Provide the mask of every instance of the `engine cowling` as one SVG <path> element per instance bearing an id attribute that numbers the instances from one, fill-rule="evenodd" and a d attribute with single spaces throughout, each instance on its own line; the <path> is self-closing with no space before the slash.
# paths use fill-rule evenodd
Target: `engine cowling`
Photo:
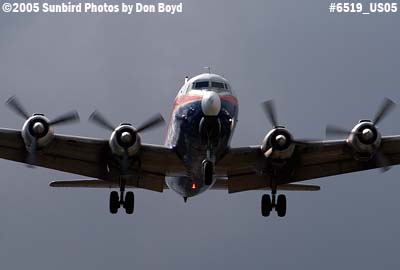
<path id="1" fill-rule="evenodd" d="M 381 135 L 374 124 L 368 120 L 361 120 L 352 130 L 350 134 L 347 139 L 347 143 L 352 149 L 355 155 L 355 158 L 359 160 L 369 160 L 374 154 L 379 147 L 381 143 Z"/>
<path id="2" fill-rule="evenodd" d="M 291 157 L 294 151 L 295 147 L 293 143 L 293 137 L 289 131 L 286 128 L 278 126 L 271 130 L 264 138 L 261 147 L 262 152 L 264 153 L 265 157 L 275 159 L 287 159 Z"/>
<path id="3" fill-rule="evenodd" d="M 112 133 L 109 142 L 110 148 L 113 154 L 122 157 L 127 153 L 129 157 L 136 155 L 140 149 L 141 143 L 141 139 L 136 129 L 132 125 L 128 124 L 120 124 Z"/>
<path id="4" fill-rule="evenodd" d="M 33 142 L 36 141 L 36 145 L 38 148 L 42 148 L 46 146 L 53 140 L 54 136 L 54 131 L 51 126 L 48 118 L 41 114 L 34 114 L 26 120 L 22 128 L 21 133 L 24 142 L 27 150 L 29 151 Z"/>

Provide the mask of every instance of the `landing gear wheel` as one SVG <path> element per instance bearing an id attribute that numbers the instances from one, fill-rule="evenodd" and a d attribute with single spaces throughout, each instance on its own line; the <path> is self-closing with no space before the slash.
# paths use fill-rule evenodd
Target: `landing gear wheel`
<path id="1" fill-rule="evenodd" d="M 261 210 L 262 216 L 266 217 L 269 216 L 272 209 L 272 204 L 270 196 L 271 195 L 265 194 L 262 196 L 261 205 Z"/>
<path id="2" fill-rule="evenodd" d="M 276 207 L 277 215 L 280 217 L 284 217 L 286 214 L 286 196 L 281 194 L 277 198 L 277 203 L 275 209 Z"/>
<path id="3" fill-rule="evenodd" d="M 214 167 L 213 163 L 209 160 L 205 159 L 202 163 L 202 172 L 204 183 L 204 184 L 208 186 L 212 184 L 214 171 Z"/>
<path id="4" fill-rule="evenodd" d="M 112 191 L 110 194 L 109 207 L 111 215 L 112 214 L 116 214 L 118 210 L 119 206 L 120 208 L 119 196 L 117 191 Z"/>
<path id="5" fill-rule="evenodd" d="M 124 206 L 125 210 L 127 214 L 132 214 L 134 211 L 134 193 L 130 191 L 131 192 L 127 192 L 125 197 Z"/>

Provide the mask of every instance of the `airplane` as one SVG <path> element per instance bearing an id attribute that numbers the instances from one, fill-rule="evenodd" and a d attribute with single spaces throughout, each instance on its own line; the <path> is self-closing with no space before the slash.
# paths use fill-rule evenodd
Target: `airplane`
<path id="1" fill-rule="evenodd" d="M 160 114 L 154 116 L 137 127 L 125 122 L 115 126 L 98 111 L 93 112 L 88 120 L 110 131 L 110 139 L 102 139 L 54 134 L 54 126 L 79 120 L 78 112 L 71 112 L 51 120 L 42 114 L 29 114 L 15 96 L 11 97 L 6 103 L 10 108 L 25 120 L 21 130 L 0 128 L 0 158 L 84 176 L 90 178 L 67 181 L 54 181 L 48 184 L 52 187 L 104 188 L 118 189 L 110 192 L 109 205 L 110 213 L 115 214 L 123 207 L 128 215 L 134 212 L 134 193 L 125 189 L 138 188 L 159 192 L 170 189 L 180 195 L 185 201 L 208 190 L 223 190 L 232 193 L 254 190 L 269 190 L 271 194 L 263 194 L 261 198 L 261 216 L 269 216 L 274 209 L 280 218 L 286 215 L 286 197 L 281 191 L 318 191 L 319 186 L 298 183 L 306 180 L 378 168 L 385 172 L 391 165 L 400 164 L 400 136 L 382 136 L 377 127 L 380 122 L 395 105 L 389 98 L 385 100 L 372 120 L 361 120 L 350 130 L 328 125 L 326 129 L 327 135 L 343 136 L 345 139 L 324 140 L 316 141 L 295 139 L 290 131 L 278 123 L 274 102 L 270 100 L 262 104 L 272 128 L 259 145 L 240 147 L 231 147 L 230 143 L 238 120 L 239 104 L 233 89 L 228 81 L 222 76 L 210 72 L 198 75 L 190 79 L 187 76 L 175 99 L 164 145 L 142 144 L 141 133 L 157 126 L 165 122 Z"/>

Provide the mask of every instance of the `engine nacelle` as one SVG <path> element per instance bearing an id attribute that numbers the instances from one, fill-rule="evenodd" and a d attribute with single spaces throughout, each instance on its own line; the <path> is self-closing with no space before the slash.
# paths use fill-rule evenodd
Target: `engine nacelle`
<path id="1" fill-rule="evenodd" d="M 376 150 L 381 144 L 381 135 L 380 133 L 372 122 L 368 120 L 361 120 L 352 130 L 347 140 L 348 145 L 351 147 L 355 155 L 355 158 L 359 160 L 368 160 L 372 157 Z"/>
<path id="2" fill-rule="evenodd" d="M 286 128 L 278 126 L 271 130 L 264 138 L 261 147 L 262 151 L 267 158 L 278 159 L 287 159 L 291 157 L 294 151 L 295 147 L 293 143 L 293 137 L 289 131 Z"/>
<path id="3" fill-rule="evenodd" d="M 141 144 L 141 139 L 136 130 L 132 125 L 128 124 L 122 124 L 113 131 L 109 140 L 109 145 L 113 154 L 123 158 L 125 151 L 130 157 L 137 154 L 140 148 Z"/>
<path id="4" fill-rule="evenodd" d="M 22 127 L 21 134 L 27 150 L 29 151 L 32 144 L 36 139 L 38 149 L 47 146 L 51 142 L 54 137 L 54 132 L 49 124 L 50 120 L 42 114 L 35 114 L 27 119 Z"/>

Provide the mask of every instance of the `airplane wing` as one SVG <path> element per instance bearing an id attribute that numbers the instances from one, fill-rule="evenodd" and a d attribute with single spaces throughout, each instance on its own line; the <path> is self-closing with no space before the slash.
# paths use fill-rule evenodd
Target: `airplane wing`
<path id="1" fill-rule="evenodd" d="M 35 163 L 36 166 L 62 171 L 103 180 L 110 182 L 117 181 L 118 177 L 118 168 L 114 167 L 114 163 L 110 162 L 111 157 L 108 140 L 62 135 L 56 135 L 50 144 L 43 149 L 39 151 Z M 185 171 L 184 166 L 177 156 L 173 149 L 164 146 L 145 144 L 140 147 L 139 158 L 141 166 L 139 171 L 136 176 L 128 180 L 133 185 L 137 187 L 158 191 L 162 191 L 164 186 L 164 174 Z M 0 158 L 23 163 L 26 163 L 27 153 L 23 139 L 19 130 L 5 129 L 0 129 Z"/>
<path id="2" fill-rule="evenodd" d="M 216 166 L 219 174 L 228 176 L 228 190 L 230 193 L 265 188 L 271 186 L 271 180 L 277 181 L 278 186 L 285 184 L 329 176 L 337 175 L 384 167 L 375 159 L 363 162 L 354 158 L 352 150 L 345 140 L 335 140 L 333 141 L 323 141 L 297 144 L 295 150 L 291 173 L 279 179 L 273 179 L 274 172 L 266 164 L 266 159 L 259 146 L 255 146 L 236 148 L 230 149 L 226 155 Z M 382 138 L 380 149 L 385 158 L 385 165 L 393 165 L 400 164 L 400 136 L 387 136 Z"/>
<path id="3" fill-rule="evenodd" d="M 106 140 L 73 136 L 55 135 L 55 137 L 49 146 L 46 147 L 38 153 L 35 164 L 37 166 L 95 178 L 94 180 L 56 181 L 49 183 L 53 187 L 61 187 L 114 188 L 119 187 L 118 174 L 109 167 L 113 165 L 107 161 L 110 156 L 109 151 L 108 141 Z M 141 150 L 139 155 L 141 164 L 141 172 L 134 177 L 126 177 L 126 188 L 141 188 L 160 192 L 168 188 L 165 184 L 164 178 L 166 174 L 170 173 L 174 174 L 187 171 L 186 169 L 173 150 L 167 147 L 154 145 L 145 144 L 141 146 Z M 27 152 L 19 130 L 7 129 L 0 129 L 0 158 L 23 163 L 26 163 Z M 279 186 L 280 190 L 314 191 L 319 190 L 319 186 L 305 185 L 297 185 L 289 184 Z M 218 179 L 212 190 L 229 190 L 229 182 L 225 179 Z M 259 189 L 269 189 L 269 186 L 264 186 Z M 243 154 L 239 152 L 239 156 Z"/>
<path id="4" fill-rule="evenodd" d="M 54 181 L 49 184 L 52 187 L 77 188 L 119 188 L 119 184 L 117 182 L 113 182 L 96 179 L 92 179 L 88 180 L 80 180 L 58 181 Z M 290 184 L 285 184 L 280 186 L 279 185 L 279 190 L 294 191 L 316 191 L 321 190 L 319 186 L 312 185 Z M 211 190 L 228 190 L 228 181 L 225 179 L 217 179 L 216 183 L 212 186 Z M 138 186 L 129 182 L 126 184 L 126 188 L 137 188 Z M 149 185 L 155 181 L 150 177 L 143 182 L 148 185 Z M 164 185 L 164 189 L 168 189 L 168 185 Z M 262 189 L 268 190 L 271 188 L 265 187 Z"/>

